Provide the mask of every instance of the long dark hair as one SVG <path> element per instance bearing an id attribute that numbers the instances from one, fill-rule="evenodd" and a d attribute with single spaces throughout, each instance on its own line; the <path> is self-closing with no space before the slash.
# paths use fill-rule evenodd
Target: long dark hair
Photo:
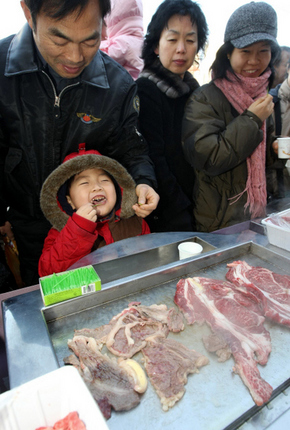
<path id="1" fill-rule="evenodd" d="M 30 11 L 32 18 L 34 27 L 36 24 L 36 19 L 37 15 L 41 12 L 53 19 L 60 20 L 74 12 L 78 10 L 80 14 L 87 5 L 90 0 L 24 0 L 25 3 Z M 111 5 L 110 0 L 95 0 L 99 2 L 100 10 L 103 19 L 111 10 Z"/>
<path id="2" fill-rule="evenodd" d="M 148 26 L 147 32 L 145 36 L 142 52 L 142 58 L 144 61 L 144 68 L 150 67 L 155 61 L 157 56 L 154 51 L 158 45 L 162 31 L 167 27 L 169 19 L 174 15 L 189 16 L 191 20 L 192 24 L 196 24 L 198 31 L 198 50 L 204 50 L 208 34 L 208 26 L 204 15 L 198 4 L 190 0 L 165 0 L 160 5 L 153 16 Z"/>
<path id="3" fill-rule="evenodd" d="M 228 58 L 232 53 L 235 48 L 231 42 L 225 42 L 219 49 L 216 54 L 215 59 L 210 68 L 212 72 L 213 80 L 218 79 L 223 79 L 230 80 L 227 76 L 227 70 L 234 74 L 234 72 L 231 66 L 229 58 Z M 268 67 L 270 67 L 272 73 L 269 79 L 269 86 L 271 87 L 274 77 L 274 69 L 273 64 L 275 59 L 279 52 L 279 47 L 271 43 L 271 59 Z"/>

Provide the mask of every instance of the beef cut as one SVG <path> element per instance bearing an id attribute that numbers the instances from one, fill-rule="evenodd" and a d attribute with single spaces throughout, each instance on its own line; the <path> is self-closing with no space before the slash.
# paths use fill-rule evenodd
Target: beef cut
<path id="1" fill-rule="evenodd" d="M 146 338 L 157 333 L 161 336 L 167 337 L 169 331 L 177 332 L 184 329 L 184 325 L 182 315 L 173 308 L 168 309 L 166 305 L 158 305 L 144 306 L 134 302 L 120 313 L 112 318 L 110 322 L 111 329 L 107 336 L 106 343 L 107 348 L 115 355 L 127 358 L 130 358 L 144 347 L 146 346 Z"/>
<path id="2" fill-rule="evenodd" d="M 261 308 L 264 316 L 271 320 L 290 327 L 290 297 L 289 293 L 290 289 L 290 276 L 286 275 L 281 275 L 273 272 L 268 269 L 261 267 L 254 267 L 243 261 L 235 261 L 227 265 L 229 269 L 226 275 L 227 279 L 239 287 L 244 291 L 248 291 L 256 295 L 256 296 L 260 301 Z"/>
<path id="3" fill-rule="evenodd" d="M 135 407 L 140 401 L 140 396 L 134 390 L 134 383 L 123 369 L 116 362 L 100 352 L 100 348 L 95 339 L 82 336 L 75 336 L 72 340 L 68 341 L 68 345 L 75 355 L 72 355 L 63 360 L 65 363 L 74 365 L 78 370 L 94 398 L 97 402 L 105 418 L 109 418 L 111 414 L 111 406 L 115 411 L 129 410 Z"/>
<path id="4" fill-rule="evenodd" d="M 166 411 L 182 398 L 185 391 L 184 385 L 187 383 L 187 375 L 190 373 L 199 373 L 198 369 L 208 363 L 210 359 L 195 351 L 189 349 L 179 342 L 175 340 L 154 335 L 148 338 L 146 346 L 142 349 L 142 353 L 145 359 L 145 368 L 151 382 L 157 393 L 160 398 L 163 410 Z"/>
<path id="5" fill-rule="evenodd" d="M 185 316 L 186 320 L 190 324 L 207 322 L 213 333 L 224 339 L 231 351 L 235 361 L 234 372 L 240 375 L 241 379 L 248 388 L 256 404 L 260 406 L 270 399 L 273 388 L 261 377 L 256 363 L 266 365 L 271 348 L 270 334 L 263 325 L 265 319 L 261 314 L 258 299 L 251 293 L 235 291 L 234 285 L 228 282 L 199 277 L 183 279 L 178 282 L 174 300 Z"/>

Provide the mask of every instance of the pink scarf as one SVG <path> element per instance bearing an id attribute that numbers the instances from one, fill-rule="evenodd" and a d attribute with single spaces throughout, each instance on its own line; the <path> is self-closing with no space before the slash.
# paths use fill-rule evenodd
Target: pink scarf
<path id="1" fill-rule="evenodd" d="M 265 164 L 266 166 L 266 121 L 264 121 L 262 126 L 263 136 L 263 140 L 247 159 L 248 176 L 245 190 L 237 196 L 238 200 L 244 192 L 247 191 L 247 201 L 245 205 L 245 210 L 249 207 L 252 219 L 258 217 L 264 216 L 267 202 L 266 179 Z M 257 78 L 244 77 L 239 74 L 233 74 L 227 71 L 227 75 L 230 80 L 222 79 L 218 79 L 213 82 L 224 94 L 233 107 L 241 114 L 258 98 L 267 94 L 268 80 L 271 74 L 270 69 Z"/>

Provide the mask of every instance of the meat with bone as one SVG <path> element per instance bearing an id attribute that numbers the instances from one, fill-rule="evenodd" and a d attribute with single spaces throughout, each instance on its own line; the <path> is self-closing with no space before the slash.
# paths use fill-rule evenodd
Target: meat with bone
<path id="1" fill-rule="evenodd" d="M 281 275 L 273 272 L 268 269 L 261 267 L 255 267 L 251 266 L 244 261 L 235 261 L 232 263 L 228 264 L 229 269 L 226 275 L 227 279 L 236 285 L 240 287 L 243 291 L 247 290 L 256 295 L 261 302 L 261 304 L 264 316 L 271 320 L 290 327 L 290 297 L 289 293 L 290 289 L 290 276 L 286 275 Z"/>
<path id="2" fill-rule="evenodd" d="M 122 357 L 129 358 L 142 349 L 146 344 L 145 338 L 150 335 L 157 333 L 167 336 L 169 331 L 178 332 L 184 329 L 183 315 L 174 308 L 168 309 L 166 305 L 159 305 L 143 306 L 138 302 L 133 302 L 120 313 L 112 318 L 108 324 L 92 329 L 85 328 L 80 330 L 75 330 L 75 336 L 79 336 L 92 337 L 101 343 L 106 343 L 107 348 L 115 355 Z"/>
<path id="3" fill-rule="evenodd" d="M 74 365 L 79 371 L 81 375 L 101 409 L 105 418 L 109 418 L 111 406 L 115 411 L 129 410 L 135 407 L 140 401 L 140 396 L 133 390 L 134 383 L 128 375 L 116 362 L 100 352 L 99 347 L 95 339 L 82 336 L 76 336 L 67 343 L 75 354 L 65 359 L 65 363 Z"/>
<path id="4" fill-rule="evenodd" d="M 157 321 L 146 318 L 141 318 L 139 314 L 132 308 L 130 310 L 126 310 L 120 314 L 114 320 L 115 324 L 107 337 L 106 344 L 109 351 L 118 356 L 122 357 L 131 358 L 136 353 L 146 346 L 146 338 L 151 335 L 157 333 L 161 336 L 166 337 L 169 331 L 167 325 Z"/>
<path id="5" fill-rule="evenodd" d="M 178 282 L 174 301 L 184 313 L 186 319 L 189 324 L 206 322 L 210 326 L 212 331 L 222 337 L 230 347 L 235 361 L 234 371 L 239 374 L 242 380 L 249 390 L 256 404 L 260 406 L 270 399 L 273 388 L 265 381 L 261 377 L 257 367 L 257 363 L 266 364 L 271 350 L 271 344 L 269 332 L 263 326 L 264 319 L 258 306 L 258 301 L 254 295 L 233 290 L 234 286 L 230 283 L 206 278 L 197 277 L 184 279 Z"/>
<path id="6" fill-rule="evenodd" d="M 182 398 L 185 391 L 184 385 L 187 383 L 187 375 L 190 373 L 198 373 L 198 369 L 209 362 L 208 358 L 193 350 L 190 350 L 182 344 L 172 339 L 161 337 L 156 334 L 146 339 L 148 344 L 142 349 L 142 353 L 145 359 L 145 368 L 151 382 L 161 400 L 163 410 L 166 411 Z"/>
<path id="7" fill-rule="evenodd" d="M 183 330 L 184 327 L 182 315 L 173 308 L 168 309 L 166 305 L 159 305 L 143 306 L 138 303 L 134 302 L 120 313 L 111 319 L 110 324 L 112 328 L 110 332 L 107 336 L 106 343 L 107 348 L 114 354 L 118 356 L 129 358 L 146 346 L 146 337 L 157 333 L 163 337 L 167 337 L 169 330 L 176 332 Z"/>

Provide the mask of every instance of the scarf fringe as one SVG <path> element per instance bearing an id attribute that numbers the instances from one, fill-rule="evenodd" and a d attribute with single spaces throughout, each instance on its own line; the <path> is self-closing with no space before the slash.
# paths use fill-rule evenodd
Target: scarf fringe
<path id="1" fill-rule="evenodd" d="M 228 200 L 234 200 L 230 204 L 236 203 L 246 191 L 247 193 L 247 201 L 244 207 L 245 211 L 249 208 L 252 219 L 264 215 L 267 202 L 266 179 L 266 121 L 264 121 L 262 127 L 263 135 L 263 139 L 253 152 L 247 159 L 247 163 L 248 175 L 245 190 L 236 196 Z M 229 81 L 225 79 L 218 79 L 213 82 L 224 94 L 233 107 L 241 114 L 249 107 L 254 100 L 266 94 L 267 84 L 271 71 L 267 70 L 265 73 L 257 78 L 245 78 L 240 75 L 234 75 L 228 72 Z"/>

